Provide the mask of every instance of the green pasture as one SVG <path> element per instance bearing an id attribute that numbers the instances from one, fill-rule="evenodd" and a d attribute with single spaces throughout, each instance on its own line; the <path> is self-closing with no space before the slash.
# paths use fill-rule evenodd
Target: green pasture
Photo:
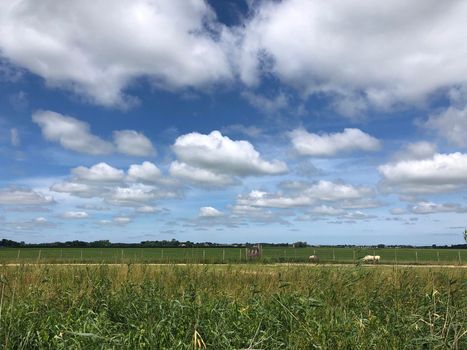
<path id="1" fill-rule="evenodd" d="M 24 248 L 20 249 L 12 248 L 0 248 L 0 263 L 136 263 L 241 263 L 258 261 L 264 263 L 291 262 L 307 262 L 310 255 L 318 255 L 320 263 L 357 263 L 364 255 L 381 255 L 381 264 L 465 264 L 467 260 L 467 250 L 445 249 L 370 248 L 337 248 L 311 247 L 303 248 L 281 247 L 263 247 L 261 258 L 247 258 L 245 248 L 94 248 Z"/>

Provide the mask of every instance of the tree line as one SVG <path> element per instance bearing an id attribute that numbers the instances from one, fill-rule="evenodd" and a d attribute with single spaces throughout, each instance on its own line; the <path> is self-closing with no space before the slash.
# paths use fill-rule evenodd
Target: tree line
<path id="1" fill-rule="evenodd" d="M 181 241 L 174 239 L 168 240 L 142 241 L 138 243 L 133 243 L 111 242 L 108 240 L 98 240 L 89 242 L 77 240 L 61 242 L 33 243 L 27 243 L 23 241 L 18 242 L 10 239 L 2 239 L 0 242 L 0 247 L 21 248 L 186 248 L 201 247 L 205 248 L 214 247 L 223 248 L 246 247 L 250 247 L 257 244 L 248 242 L 244 243 L 225 243 L 203 242 Z M 312 245 L 302 241 L 291 243 L 274 243 L 264 242 L 259 244 L 265 247 L 292 247 L 296 248 L 307 247 L 317 247 L 348 248 L 425 248 L 448 249 L 467 249 L 467 244 L 418 246 L 410 245 L 387 245 L 383 244 L 362 246 L 363 245 Z"/>

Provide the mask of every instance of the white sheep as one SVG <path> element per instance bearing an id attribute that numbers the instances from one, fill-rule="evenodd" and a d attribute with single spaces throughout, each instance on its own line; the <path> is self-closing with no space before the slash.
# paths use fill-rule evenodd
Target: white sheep
<path id="1" fill-rule="evenodd" d="M 315 262 L 315 263 L 319 262 L 319 257 L 316 255 L 310 255 L 309 257 L 309 261 L 311 262 Z"/>
<path id="2" fill-rule="evenodd" d="M 381 257 L 378 255 L 367 255 L 361 259 L 363 260 L 361 261 L 366 262 L 371 262 L 376 263 L 380 261 Z"/>

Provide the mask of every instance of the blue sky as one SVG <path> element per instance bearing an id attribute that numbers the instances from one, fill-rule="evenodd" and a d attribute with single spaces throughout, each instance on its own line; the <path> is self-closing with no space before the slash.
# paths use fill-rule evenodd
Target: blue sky
<path id="1" fill-rule="evenodd" d="M 225 242 L 291 242 L 301 240 L 314 244 L 462 244 L 467 210 L 467 29 L 467 4 L 463 1 L 440 2 L 436 1 L 392 1 L 376 6 L 373 1 L 361 0 L 346 4 L 336 1 L 223 1 L 181 0 L 57 1 L 7 0 L 0 3 L 0 220 L 2 237 L 31 242 L 108 239 L 128 242 L 168 239 Z"/>

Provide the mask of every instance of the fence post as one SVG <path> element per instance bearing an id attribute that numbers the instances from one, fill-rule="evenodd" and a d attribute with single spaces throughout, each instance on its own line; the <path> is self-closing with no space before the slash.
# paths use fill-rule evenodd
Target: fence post
<path id="1" fill-rule="evenodd" d="M 355 264 L 356 263 L 355 250 L 354 248 L 353 250 L 353 263 Z"/>
<path id="2" fill-rule="evenodd" d="M 19 260 L 20 256 L 20 249 L 18 249 L 17 256 L 17 260 Z"/>
<path id="3" fill-rule="evenodd" d="M 225 259 L 225 247 L 223 250 L 222 262 L 224 263 Z"/>
<path id="4" fill-rule="evenodd" d="M 439 251 L 437 251 L 437 258 L 438 264 L 440 262 Z"/>
<path id="5" fill-rule="evenodd" d="M 333 249 L 333 261 L 335 261 L 335 249 Z"/>
<path id="6" fill-rule="evenodd" d="M 458 257 L 460 266 L 462 264 L 460 251 L 458 251 Z"/>
<path id="7" fill-rule="evenodd" d="M 206 256 L 206 252 L 204 248 L 203 250 L 203 263 L 205 263 Z"/>
<path id="8" fill-rule="evenodd" d="M 239 252 L 239 260 L 241 263 L 242 257 L 242 250 L 240 247 Z"/>
<path id="9" fill-rule="evenodd" d="M 416 259 L 416 263 L 418 263 L 418 251 L 415 251 Z"/>
<path id="10" fill-rule="evenodd" d="M 395 263 L 397 266 L 397 248 L 394 248 L 394 251 Z"/>
<path id="11" fill-rule="evenodd" d="M 38 253 L 37 263 L 38 261 L 39 263 L 41 256 L 41 248 Z"/>
<path id="12" fill-rule="evenodd" d="M 161 260 L 165 259 L 164 258 L 164 251 L 165 250 L 161 249 Z"/>
<path id="13" fill-rule="evenodd" d="M 63 249 L 61 249 L 60 256 L 61 260 L 63 257 Z"/>

